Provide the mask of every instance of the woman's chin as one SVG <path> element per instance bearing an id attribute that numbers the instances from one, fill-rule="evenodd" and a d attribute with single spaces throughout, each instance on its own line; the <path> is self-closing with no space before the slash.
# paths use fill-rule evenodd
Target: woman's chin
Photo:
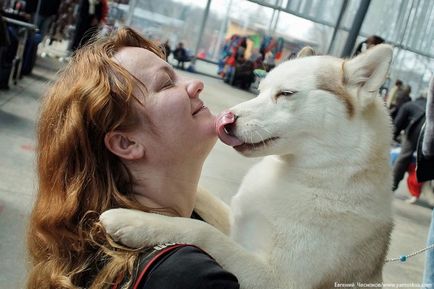
<path id="1" fill-rule="evenodd" d="M 200 150 L 202 155 L 206 158 L 212 150 L 214 147 L 218 139 L 215 133 L 214 134 L 210 134 L 207 138 L 202 140 L 201 143 L 201 148 Z"/>

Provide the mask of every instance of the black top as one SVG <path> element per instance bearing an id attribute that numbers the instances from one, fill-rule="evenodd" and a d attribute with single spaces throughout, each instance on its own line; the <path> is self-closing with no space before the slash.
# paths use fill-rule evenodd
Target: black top
<path id="1" fill-rule="evenodd" d="M 59 5 L 60 7 L 61 1 L 59 0 L 38 0 L 41 1 L 39 15 L 47 17 L 58 14 Z M 37 11 L 38 1 L 34 0 L 27 0 L 26 2 L 25 11 L 30 14 L 34 14 Z"/>
<path id="2" fill-rule="evenodd" d="M 148 272 L 146 276 L 139 284 L 138 289 L 218 289 L 239 289 L 240 286 L 236 277 L 232 274 L 226 271 L 213 259 L 198 248 L 191 246 L 186 246 L 175 249 L 156 262 Z"/>
<path id="3" fill-rule="evenodd" d="M 403 105 L 399 110 L 394 122 L 395 127 L 394 136 L 395 140 L 402 130 L 405 130 L 407 137 L 410 138 L 414 133 L 414 137 L 417 141 L 417 137 L 423 123 L 423 121 L 419 121 L 425 116 L 426 98 L 419 98 L 414 101 L 408 102 Z"/>
<path id="4" fill-rule="evenodd" d="M 423 182 L 431 180 L 434 180 L 434 158 L 425 156 L 422 151 L 422 146 L 424 139 L 425 135 L 424 134 L 425 126 L 423 126 L 418 140 L 417 151 L 417 160 L 416 173 L 418 182 Z"/>

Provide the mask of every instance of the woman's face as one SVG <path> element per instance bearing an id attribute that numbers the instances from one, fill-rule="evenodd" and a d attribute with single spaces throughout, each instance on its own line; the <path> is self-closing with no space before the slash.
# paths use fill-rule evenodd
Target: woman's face
<path id="1" fill-rule="evenodd" d="M 198 80 L 188 79 L 177 75 L 171 66 L 151 52 L 142 48 L 132 47 L 125 47 L 115 55 L 116 60 L 145 85 L 146 90 L 141 90 L 137 87 L 135 91 L 137 98 L 143 100 L 144 105 L 136 104 L 141 120 L 137 128 L 133 130 L 136 139 L 140 141 L 146 149 L 145 154 L 150 153 L 162 161 L 166 160 L 172 162 L 177 160 L 184 161 L 188 159 L 205 159 L 217 139 L 214 125 L 215 117 L 198 97 L 203 89 L 203 83 Z M 149 128 L 149 122 L 153 124 L 155 133 Z"/>

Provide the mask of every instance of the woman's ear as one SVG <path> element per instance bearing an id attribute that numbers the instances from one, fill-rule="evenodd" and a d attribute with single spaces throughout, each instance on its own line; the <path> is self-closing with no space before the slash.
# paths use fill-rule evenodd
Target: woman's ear
<path id="1" fill-rule="evenodd" d="M 113 131 L 107 133 L 104 138 L 104 142 L 106 147 L 114 154 L 123 159 L 130 160 L 136 160 L 141 158 L 145 155 L 145 151 L 144 146 L 129 137 L 126 133 L 117 131 Z"/>

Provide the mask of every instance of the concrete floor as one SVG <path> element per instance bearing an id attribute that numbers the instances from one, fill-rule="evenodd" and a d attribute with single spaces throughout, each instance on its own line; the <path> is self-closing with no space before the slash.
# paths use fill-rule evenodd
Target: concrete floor
<path id="1" fill-rule="evenodd" d="M 34 148 L 35 144 L 34 129 L 41 96 L 47 88 L 47 83 L 55 79 L 55 73 L 62 65 L 53 59 L 45 58 L 39 58 L 33 74 L 24 78 L 15 86 L 8 91 L 0 91 L 0 279 L 0 289 L 13 288 L 23 288 L 25 277 L 25 229 L 28 215 L 33 201 L 36 181 L 34 171 Z M 409 205 L 402 200 L 407 194 L 404 182 L 399 189 L 394 202 L 395 228 L 392 235 L 389 257 L 396 257 L 403 254 L 408 254 L 424 247 L 431 216 L 431 209 L 426 206 L 424 202 L 414 205 Z M 242 177 L 248 168 L 259 159 L 249 159 L 242 157 L 230 148 L 218 142 L 205 165 L 203 175 L 200 181 L 201 185 L 218 194 L 224 201 L 228 201 L 236 191 Z M 235 104 L 252 98 L 254 95 L 231 87 L 217 79 L 199 75 L 187 74 L 191 77 L 196 77 L 204 81 L 205 87 L 202 97 L 209 108 L 216 113 Z M 416 288 L 402 283 L 420 283 L 424 265 L 424 253 L 411 259 L 405 264 L 395 263 L 386 265 L 384 271 L 384 283 L 393 283 L 394 288 L 400 284 L 401 288 Z"/>

